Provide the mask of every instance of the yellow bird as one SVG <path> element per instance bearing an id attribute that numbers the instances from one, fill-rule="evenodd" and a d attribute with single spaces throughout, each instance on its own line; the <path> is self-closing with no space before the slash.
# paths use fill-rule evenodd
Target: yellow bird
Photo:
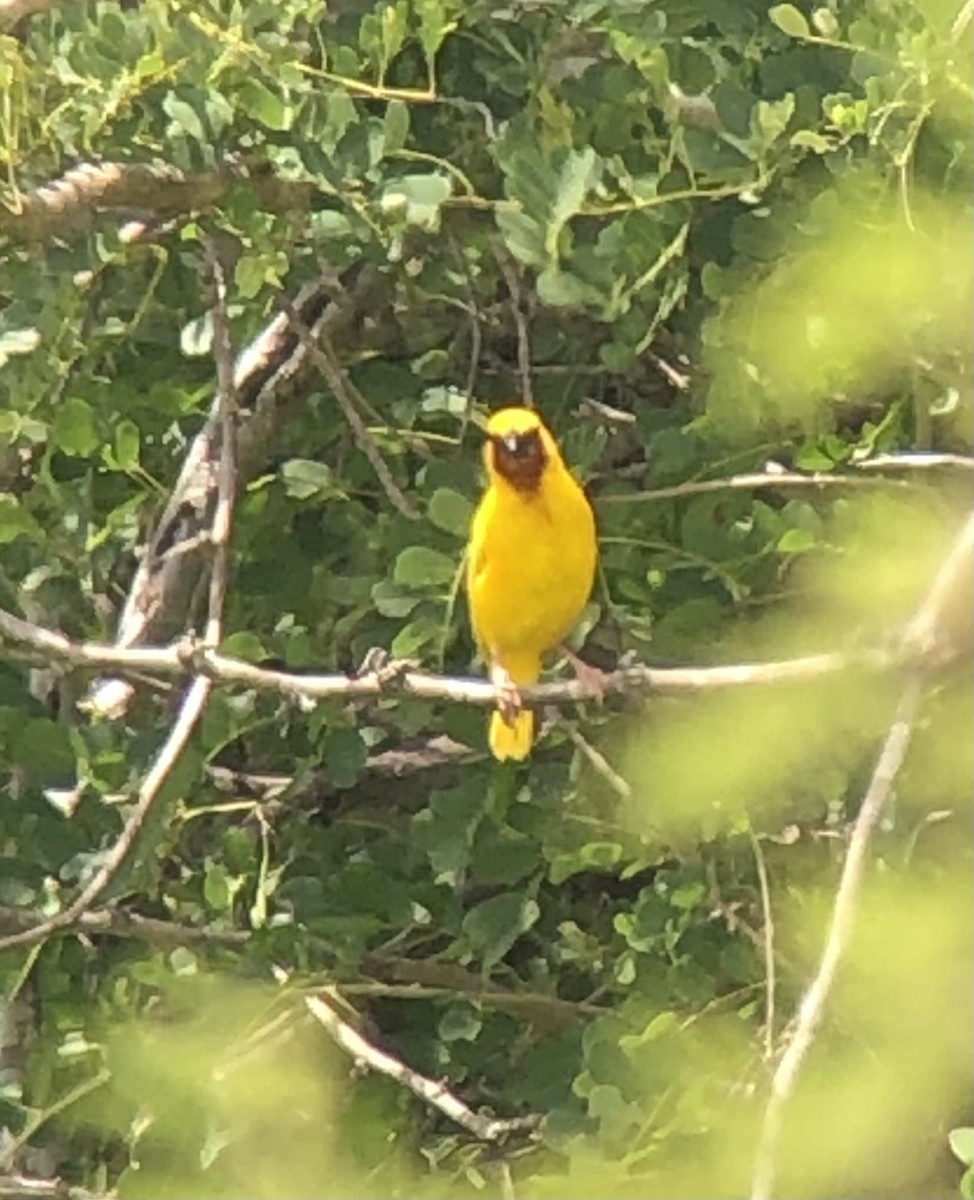
<path id="1" fill-rule="evenodd" d="M 467 586 L 472 627 L 487 660 L 498 703 L 489 725 L 489 746 L 496 759 L 525 759 L 534 741 L 534 713 L 521 710 L 519 687 L 538 681 L 543 655 L 558 645 L 577 621 L 591 592 L 596 562 L 596 533 L 592 510 L 583 490 L 566 467 L 553 437 L 533 409 L 510 407 L 494 413 L 489 420 L 483 456 L 489 483 L 473 518 L 467 558 Z"/>

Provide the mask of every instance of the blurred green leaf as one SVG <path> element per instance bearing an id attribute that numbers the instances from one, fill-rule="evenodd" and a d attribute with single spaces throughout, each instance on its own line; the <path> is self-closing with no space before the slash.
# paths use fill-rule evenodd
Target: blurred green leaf
<path id="1" fill-rule="evenodd" d="M 475 953 L 481 958 L 484 969 L 488 970 L 503 958 L 519 938 L 536 924 L 541 913 L 537 902 L 517 892 L 509 892 L 490 898 L 471 908 L 464 918 L 462 926 L 463 932 Z"/>
<path id="2" fill-rule="evenodd" d="M 768 14 L 771 20 L 777 27 L 790 36 L 797 38 L 807 38 L 810 34 L 810 30 L 807 20 L 800 10 L 791 4 L 778 4 L 769 9 Z"/>
<path id="3" fill-rule="evenodd" d="M 445 554 L 424 546 L 410 546 L 400 552 L 396 558 L 393 574 L 394 580 L 399 584 L 418 587 L 430 587 L 452 581 L 457 569 L 455 561 Z"/>

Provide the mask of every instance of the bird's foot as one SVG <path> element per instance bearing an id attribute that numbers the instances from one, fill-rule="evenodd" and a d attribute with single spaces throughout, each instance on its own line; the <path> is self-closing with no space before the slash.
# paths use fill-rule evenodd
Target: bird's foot
<path id="1" fill-rule="evenodd" d="M 518 688 L 505 668 L 495 663 L 490 666 L 490 680 L 495 692 L 495 705 L 503 720 L 509 725 L 513 723 L 522 706 L 522 699 Z"/>
<path id="2" fill-rule="evenodd" d="M 571 649 L 563 645 L 561 649 L 572 666 L 578 680 L 587 691 L 599 702 L 603 701 L 608 684 L 608 675 L 599 668 L 587 663 L 576 655 Z"/>
<path id="3" fill-rule="evenodd" d="M 396 683 L 407 673 L 417 669 L 419 665 L 418 661 L 407 659 L 395 659 L 382 647 L 372 647 L 367 651 L 362 663 L 356 672 L 356 678 L 373 677 L 380 689 Z"/>

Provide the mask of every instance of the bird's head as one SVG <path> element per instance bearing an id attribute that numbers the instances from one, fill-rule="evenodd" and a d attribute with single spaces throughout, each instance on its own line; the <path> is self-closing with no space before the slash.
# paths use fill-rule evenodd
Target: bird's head
<path id="1" fill-rule="evenodd" d="M 513 407 L 500 410 L 491 416 L 487 425 L 487 439 L 484 449 L 485 466 L 491 479 L 502 478 L 520 492 L 535 492 L 539 486 L 542 475 L 548 463 L 559 458 L 557 447 L 551 435 L 535 411 L 527 408 Z"/>

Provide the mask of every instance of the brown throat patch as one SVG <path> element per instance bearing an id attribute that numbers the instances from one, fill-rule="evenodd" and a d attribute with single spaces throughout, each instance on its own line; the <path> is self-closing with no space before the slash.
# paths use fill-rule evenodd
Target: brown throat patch
<path id="1" fill-rule="evenodd" d="M 525 432 L 515 432 L 492 436 L 489 445 L 494 469 L 520 492 L 529 493 L 537 491 L 547 462 L 547 456 L 538 431 L 530 430 Z"/>

